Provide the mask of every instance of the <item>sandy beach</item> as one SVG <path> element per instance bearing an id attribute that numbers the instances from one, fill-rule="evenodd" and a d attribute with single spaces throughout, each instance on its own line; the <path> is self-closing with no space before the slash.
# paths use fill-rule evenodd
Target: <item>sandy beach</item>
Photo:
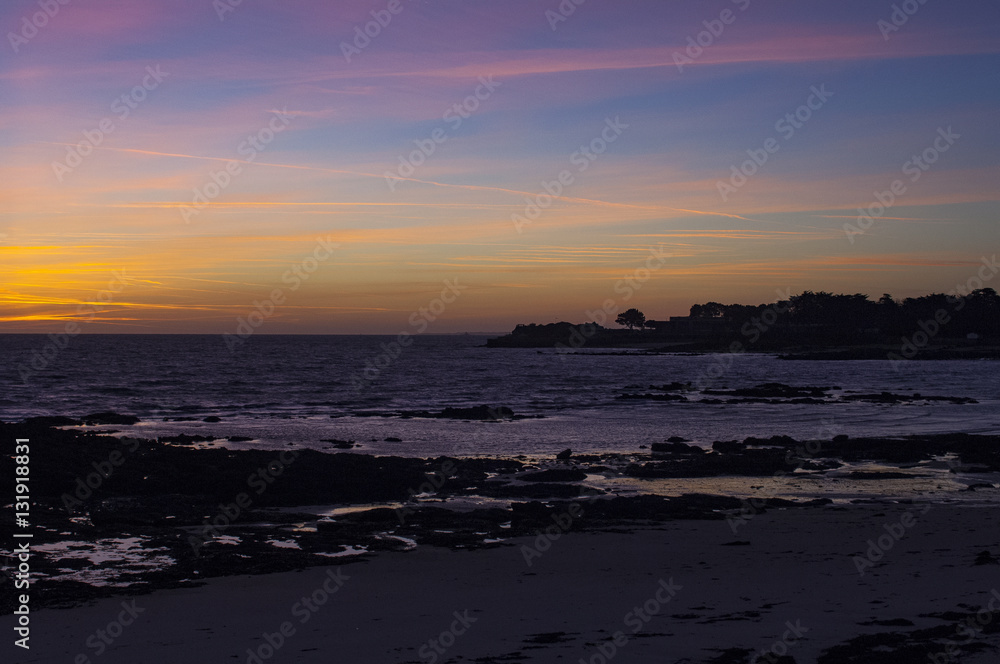
<path id="1" fill-rule="evenodd" d="M 536 547 L 536 538 L 519 537 L 497 548 L 468 552 L 429 547 L 365 557 L 363 561 L 298 572 L 214 579 L 200 587 L 105 599 L 79 608 L 43 610 L 34 615 L 32 648 L 24 663 L 93 662 L 140 664 L 187 662 L 360 662 L 393 664 L 407 662 L 748 662 L 752 661 L 815 662 L 995 662 L 1000 641 L 1000 576 L 996 564 L 974 564 L 981 551 L 995 552 L 1000 513 L 996 508 L 889 504 L 768 511 L 734 530 L 726 521 L 675 521 L 653 527 L 623 527 L 615 532 L 561 534 L 541 555 L 525 555 L 525 547 Z M 865 634 L 878 636 L 853 656 L 849 641 Z M 972 636 L 962 622 L 986 607 Z M 951 642 L 958 659 L 941 659 Z M 13 616 L 4 616 L 0 622 L 9 634 Z"/>

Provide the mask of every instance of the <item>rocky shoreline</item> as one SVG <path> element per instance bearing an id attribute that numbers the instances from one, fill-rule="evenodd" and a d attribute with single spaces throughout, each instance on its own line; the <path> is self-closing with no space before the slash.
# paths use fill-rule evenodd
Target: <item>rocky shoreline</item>
<path id="1" fill-rule="evenodd" d="M 800 404 L 817 405 L 850 402 L 860 402 L 884 404 L 944 402 L 958 405 L 979 403 L 974 399 L 965 397 L 926 395 L 920 393 L 898 394 L 885 391 L 875 394 L 870 394 L 854 391 L 844 391 L 840 386 L 792 386 L 779 383 L 765 383 L 746 388 L 728 389 L 703 388 L 689 383 L 675 382 L 663 385 L 633 386 L 633 390 L 646 390 L 645 392 L 635 391 L 619 394 L 615 398 L 619 400 L 636 400 L 712 404 L 746 404 L 750 403 L 776 405 L 787 404 Z"/>
<path id="2" fill-rule="evenodd" d="M 574 454 L 571 449 L 549 458 L 403 458 L 305 449 L 269 450 L 198 449 L 182 444 L 59 428 L 89 421 L 92 426 L 133 424 L 133 417 L 107 413 L 79 418 L 39 418 L 16 424 L 0 423 L 0 437 L 30 439 L 32 448 L 34 555 L 33 610 L 77 607 L 121 596 L 141 596 L 174 588 L 196 592 L 227 577 L 257 575 L 274 580 L 286 572 L 344 566 L 348 577 L 377 563 L 396 566 L 432 551 L 479 551 L 467 562 L 473 570 L 490 550 L 529 570 L 557 540 L 595 542 L 616 551 L 610 539 L 648 548 L 665 531 L 698 533 L 689 546 L 706 557 L 763 544 L 755 534 L 788 522 L 818 527 L 832 521 L 860 529 L 890 512 L 925 512 L 938 502 L 916 507 L 911 499 L 893 498 L 894 482 L 909 482 L 935 464 L 962 478 L 983 507 L 996 507 L 1000 493 L 1000 436 L 960 434 L 799 441 L 786 436 L 714 442 L 709 448 L 674 436 L 631 454 Z M 943 647 L 952 623 L 966 614 L 940 612 L 919 619 L 907 614 L 891 624 L 873 617 L 859 637 L 848 632 L 823 653 L 822 662 L 863 662 L 875 647 L 902 654 Z M 821 483 L 849 480 L 879 484 L 878 498 L 834 502 L 825 497 L 791 500 L 764 493 L 752 498 L 693 492 L 659 495 L 642 491 L 643 482 L 681 481 L 685 478 L 744 479 L 762 484 L 779 477 Z M 963 545 L 960 564 L 982 569 L 1000 563 L 1000 550 Z M 751 651 L 731 647 L 711 662 L 747 662 Z M 746 619 L 730 613 L 702 622 L 760 620 L 770 603 Z M 561 638 L 532 646 L 559 649 L 577 639 L 567 631 Z M 639 482 L 638 492 L 627 496 L 607 487 L 623 482 Z M 973 522 L 978 511 L 948 504 L 947 508 Z M 2 615 L 13 612 L 13 593 L 3 593 Z M 703 610 L 670 616 L 680 626 Z M 11 472 L 11 458 L 1 458 L 0 472 Z M 860 471 L 865 463 L 895 470 Z M 793 529 L 786 536 L 802 545 L 801 535 Z M 10 510 L 3 511 L 3 524 L 12 527 Z M 933 619 L 939 627 L 920 626 Z"/>
<path id="3" fill-rule="evenodd" d="M 35 582 L 38 606 L 64 606 L 110 594 L 189 586 L 215 576 L 268 573 L 355 561 L 376 552 L 409 550 L 418 546 L 470 549 L 509 546 L 510 539 L 533 534 L 555 524 L 572 504 L 581 511 L 564 530 L 603 532 L 680 520 L 725 520 L 735 514 L 790 508 L 815 509 L 831 503 L 827 498 L 794 501 L 770 496 L 750 503 L 732 496 L 691 493 L 676 495 L 614 495 L 591 480 L 638 481 L 668 478 L 775 477 L 792 475 L 822 481 L 825 474 L 856 462 L 911 464 L 946 458 L 952 473 L 985 477 L 1000 471 L 1000 436 L 946 435 L 796 441 L 786 436 L 715 442 L 709 450 L 673 437 L 640 454 L 574 455 L 570 449 L 547 461 L 518 458 L 410 458 L 292 449 L 282 451 L 197 449 L 161 441 L 111 436 L 108 430 L 83 432 L 54 426 L 134 423 L 132 416 L 105 413 L 81 418 L 38 418 L 18 424 L 0 424 L 3 439 L 28 438 L 32 443 L 34 544 L 46 548 L 47 575 Z M 854 473 L 852 478 L 887 481 L 921 476 L 912 472 Z M 0 472 L 13 472 L 11 458 L 0 459 Z M 3 512 L 4 525 L 12 526 L 10 511 Z M 12 611 L 9 594 L 1 610 Z M 977 486 L 995 489 L 988 479 Z"/>

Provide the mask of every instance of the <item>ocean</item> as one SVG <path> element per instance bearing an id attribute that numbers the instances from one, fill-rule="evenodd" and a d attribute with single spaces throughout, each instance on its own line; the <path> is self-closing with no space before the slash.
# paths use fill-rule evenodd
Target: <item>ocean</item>
<path id="1" fill-rule="evenodd" d="M 82 416 L 102 410 L 137 415 L 138 425 L 96 427 L 147 438 L 184 434 L 218 437 L 214 444 L 235 448 L 276 448 L 291 445 L 329 450 L 327 439 L 356 441 L 358 453 L 422 456 L 453 455 L 547 456 L 559 451 L 631 453 L 675 435 L 708 447 L 713 441 L 786 435 L 802 440 L 845 435 L 901 435 L 919 433 L 1000 433 L 1000 373 L 992 361 L 790 361 L 764 354 L 650 354 L 638 351 L 589 350 L 567 355 L 551 349 L 486 349 L 486 335 L 422 335 L 406 348 L 394 347 L 392 336 L 254 336 L 231 352 L 220 335 L 86 335 L 68 339 L 63 349 L 42 335 L 1 335 L 0 344 L 0 419 L 10 422 L 41 415 Z M 684 392 L 684 401 L 620 400 L 618 395 L 651 393 L 650 387 L 674 382 L 699 384 L 715 389 L 739 389 L 766 383 L 828 388 L 821 403 L 704 403 L 698 390 Z M 483 404 L 506 407 L 527 418 L 499 423 L 399 416 L 402 411 L 435 411 Z M 977 404 L 914 400 L 901 403 L 858 401 L 851 396 L 883 393 L 972 398 Z M 248 437 L 250 441 L 230 442 L 228 436 Z M 201 421 L 214 415 L 220 422 Z"/>
<path id="2" fill-rule="evenodd" d="M 551 349 L 486 349 L 484 335 L 420 336 L 397 353 L 389 336 L 255 336 L 231 353 L 220 336 L 81 335 L 45 357 L 46 336 L 0 335 L 0 421 L 59 415 L 77 418 L 105 410 L 139 417 L 138 424 L 82 427 L 148 439 L 185 434 L 217 438 L 194 446 L 273 450 L 299 447 L 341 453 L 331 440 L 356 442 L 350 453 L 415 457 L 460 456 L 516 457 L 526 468 L 558 466 L 552 457 L 561 450 L 602 455 L 571 462 L 587 469 L 581 490 L 609 496 L 710 494 L 742 498 L 828 499 L 839 505 L 916 500 L 974 508 L 996 504 L 992 492 L 970 491 L 971 485 L 996 481 L 996 474 L 953 474 L 945 458 L 895 464 L 860 460 L 826 472 L 651 478 L 629 476 L 626 466 L 649 461 L 652 444 L 676 435 L 706 448 L 716 441 L 787 435 L 801 441 L 848 436 L 895 436 L 924 433 L 1000 433 L 1000 375 L 991 361 L 925 361 L 894 366 L 888 361 L 786 361 L 767 354 L 690 355 L 598 350 L 563 355 Z M 176 560 L 156 531 L 131 528 L 92 542 L 60 525 L 48 528 L 35 549 L 60 564 L 35 576 L 123 588 L 151 569 L 177 573 Z M 270 547 L 299 549 L 298 538 L 316 535 L 316 523 L 285 525 L 243 526 L 220 540 L 224 546 L 260 540 Z M 520 419 L 491 422 L 406 416 L 402 412 L 485 405 L 509 407 Z M 776 398 L 759 404 L 718 393 L 767 383 L 820 389 L 821 398 Z M 460 512 L 478 507 L 506 507 L 519 498 L 460 493 L 452 496 L 420 495 L 415 504 L 448 507 Z M 285 508 L 324 521 L 370 507 L 400 507 L 399 503 L 353 505 L 325 504 Z M 323 556 L 357 555 L 368 550 L 360 540 L 339 553 L 323 552 Z M 386 531 L 381 537 L 417 546 L 409 535 Z M 623 394 L 667 396 L 670 400 L 616 398 Z M 657 389 L 669 383 L 698 384 L 711 392 L 679 386 Z M 908 400 L 866 398 L 884 393 L 909 396 Z M 885 470 L 905 479 L 871 480 Z M 78 558 L 91 560 L 87 567 L 64 561 Z M 74 517 L 73 522 L 87 528 L 87 517 Z M 934 397 L 962 398 L 962 402 L 924 399 Z"/>

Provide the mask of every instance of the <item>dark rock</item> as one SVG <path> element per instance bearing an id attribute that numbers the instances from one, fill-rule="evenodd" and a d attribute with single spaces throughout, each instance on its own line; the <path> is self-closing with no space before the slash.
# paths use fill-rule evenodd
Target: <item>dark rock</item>
<path id="1" fill-rule="evenodd" d="M 518 484 L 491 481 L 472 489 L 468 493 L 497 498 L 525 498 L 534 499 L 567 498 L 576 498 L 583 494 L 583 490 L 579 485 L 573 484 L 542 483 Z M 589 493 L 601 493 L 597 490 L 589 490 Z"/>
<path id="2" fill-rule="evenodd" d="M 655 453 L 667 453 L 677 455 L 694 455 L 696 456 L 706 454 L 706 450 L 700 447 L 686 444 L 682 442 L 665 442 L 663 443 L 652 443 L 651 450 Z"/>
<path id="3" fill-rule="evenodd" d="M 740 476 L 756 476 L 773 475 L 780 471 L 790 472 L 796 469 L 795 464 L 786 459 L 786 451 L 782 449 L 744 449 L 738 453 L 687 454 L 675 456 L 666 460 L 628 466 L 623 474 L 633 477 L 655 478 L 686 477 L 707 477 L 727 475 Z"/>
<path id="4" fill-rule="evenodd" d="M 959 405 L 966 404 L 975 404 L 979 402 L 974 399 L 963 397 L 925 396 L 918 393 L 911 395 L 896 394 L 884 391 L 879 394 L 858 394 L 844 395 L 842 399 L 850 401 L 861 401 L 873 403 L 883 403 L 888 404 L 907 403 L 918 401 L 946 402 Z"/>
<path id="5" fill-rule="evenodd" d="M 401 439 L 397 437 L 390 437 L 392 436 L 384 438 L 384 442 L 402 442 L 402 439 Z"/>
<path id="6" fill-rule="evenodd" d="M 742 388 L 730 390 L 717 390 L 709 389 L 703 390 L 702 394 L 717 396 L 724 396 L 778 399 L 807 398 L 820 399 L 829 397 L 828 391 L 831 387 L 799 387 L 791 386 L 780 383 L 764 383 L 751 388 Z"/>
<path id="7" fill-rule="evenodd" d="M 124 460 L 102 483 L 85 503 L 118 496 L 205 495 L 214 503 L 216 514 L 219 503 L 230 504 L 239 493 L 250 493 L 254 508 L 297 505 L 373 503 L 407 499 L 410 489 L 420 486 L 442 463 L 438 460 L 380 457 L 348 453 L 334 454 L 305 449 L 284 451 L 264 450 L 194 449 L 133 438 L 128 440 L 67 430 L 0 424 L 0 439 L 44 438 L 45 445 L 32 446 L 32 498 L 50 497 L 61 504 L 61 495 L 74 492 L 78 479 L 95 472 L 92 462 L 109 458 L 112 453 L 121 454 Z M 275 463 L 281 457 L 287 462 L 278 477 L 260 495 L 246 484 L 249 476 Z M 458 467 L 486 472 L 515 472 L 523 465 L 511 460 L 471 460 Z M 14 460 L 0 454 L 0 476 L 13 477 Z M 183 435 L 164 439 L 196 442 L 209 438 Z"/>
<path id="8" fill-rule="evenodd" d="M 353 441 L 347 441 L 336 439 L 321 439 L 321 442 L 325 442 L 329 443 L 334 447 L 338 449 L 351 449 L 355 447 L 356 443 Z"/>
<path id="9" fill-rule="evenodd" d="M 1000 565 L 1000 561 L 988 551 L 982 551 L 977 556 L 972 566 L 991 565 Z"/>
<path id="10" fill-rule="evenodd" d="M 175 526 L 200 524 L 204 519 L 214 517 L 220 508 L 203 496 L 168 494 L 160 496 L 122 496 L 103 499 L 93 504 L 90 510 L 91 520 L 95 526 L 103 527 L 144 525 L 149 526 Z"/>
<path id="11" fill-rule="evenodd" d="M 174 436 L 165 436 L 158 439 L 160 443 L 171 443 L 179 445 L 191 445 L 198 442 L 211 442 L 217 439 L 213 436 L 205 436 L 197 434 L 194 435 L 181 434 Z"/>
<path id="12" fill-rule="evenodd" d="M 565 460 L 570 459 L 572 455 L 572 450 L 568 448 L 561 452 L 556 455 L 556 459 Z"/>
<path id="13" fill-rule="evenodd" d="M 221 422 L 221 418 L 217 416 L 207 416 L 209 417 L 205 417 L 202 421 L 206 423 L 216 423 Z"/>
<path id="14" fill-rule="evenodd" d="M 83 423 L 89 426 L 100 425 L 132 425 L 140 421 L 138 417 L 131 415 L 124 415 L 112 412 L 101 412 L 88 415 L 82 418 Z"/>
<path id="15" fill-rule="evenodd" d="M 723 510 L 739 509 L 743 503 L 738 499 L 733 497 L 702 494 L 685 494 L 678 497 L 647 496 L 619 497 L 608 499 L 593 500 L 585 506 L 584 518 L 629 519 L 667 520 L 680 519 L 724 519 Z"/>
<path id="16" fill-rule="evenodd" d="M 648 387 L 651 389 L 668 392 L 689 391 L 694 389 L 692 383 L 681 383 L 676 381 L 671 383 L 659 386 L 651 385 Z"/>
<path id="17" fill-rule="evenodd" d="M 769 446 L 792 447 L 799 444 L 797 440 L 785 435 L 776 435 L 766 439 L 752 437 L 748 437 L 743 441 L 744 445 L 753 446 Z"/>
<path id="18" fill-rule="evenodd" d="M 27 426 L 51 427 L 66 426 L 79 426 L 83 424 L 83 421 L 61 416 L 40 416 L 26 419 L 23 424 Z"/>
<path id="19" fill-rule="evenodd" d="M 743 451 L 746 449 L 746 445 L 737 441 L 715 441 L 712 445 L 712 449 L 721 453 L 738 453 Z"/>
<path id="20" fill-rule="evenodd" d="M 337 519 L 352 523 L 378 524 L 397 523 L 399 519 L 396 510 L 388 508 L 374 508 L 372 509 L 359 511 L 346 514 Z"/>

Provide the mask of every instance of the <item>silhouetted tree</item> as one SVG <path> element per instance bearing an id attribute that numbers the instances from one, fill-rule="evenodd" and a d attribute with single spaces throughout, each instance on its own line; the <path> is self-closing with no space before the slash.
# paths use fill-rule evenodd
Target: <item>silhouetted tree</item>
<path id="1" fill-rule="evenodd" d="M 645 316 L 642 312 L 635 308 L 631 308 L 620 314 L 616 319 L 616 323 L 623 326 L 627 326 L 631 331 L 634 327 L 638 327 L 641 329 L 645 324 Z"/>
<path id="2" fill-rule="evenodd" d="M 727 305 L 724 305 L 717 302 L 708 302 L 704 304 L 696 304 L 691 307 L 689 315 L 693 318 L 716 318 L 723 317 L 727 309 Z M 732 306 L 741 306 L 739 305 L 729 305 Z"/>

